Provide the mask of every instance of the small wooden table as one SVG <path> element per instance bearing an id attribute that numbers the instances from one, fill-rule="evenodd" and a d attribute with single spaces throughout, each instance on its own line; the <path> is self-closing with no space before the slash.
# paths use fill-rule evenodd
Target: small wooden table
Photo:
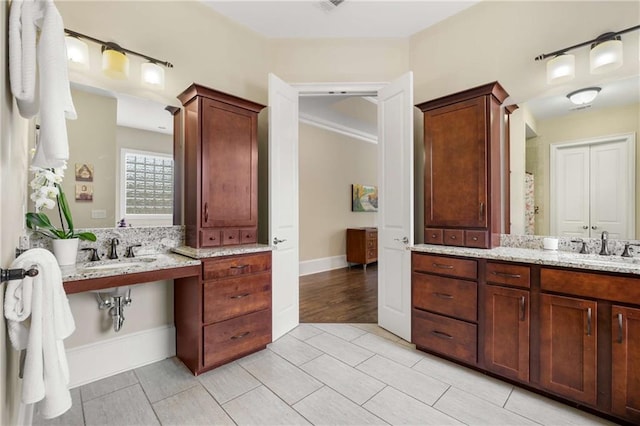
<path id="1" fill-rule="evenodd" d="M 377 228 L 367 227 L 363 228 L 347 228 L 347 238 L 346 259 L 350 267 L 351 263 L 362 264 L 365 271 L 366 271 L 367 264 L 372 263 L 377 261 Z"/>

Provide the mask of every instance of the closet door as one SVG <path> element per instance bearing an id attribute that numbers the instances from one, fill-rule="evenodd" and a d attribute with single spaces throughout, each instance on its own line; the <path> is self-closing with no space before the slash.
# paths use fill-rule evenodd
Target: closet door
<path id="1" fill-rule="evenodd" d="M 550 213 L 551 223 L 551 235 L 578 237 L 590 237 L 590 184 L 589 171 L 590 163 L 588 146 L 576 146 L 552 150 L 551 155 L 552 169 L 550 187 L 555 190 L 555 196 L 551 201 L 551 209 Z"/>

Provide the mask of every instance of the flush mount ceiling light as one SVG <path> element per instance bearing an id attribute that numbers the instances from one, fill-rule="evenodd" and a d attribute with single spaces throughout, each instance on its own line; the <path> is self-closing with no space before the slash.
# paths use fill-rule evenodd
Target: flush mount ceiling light
<path id="1" fill-rule="evenodd" d="M 539 61 L 549 58 L 553 58 L 547 62 L 547 82 L 550 84 L 565 82 L 573 78 L 575 74 L 575 57 L 567 53 L 572 50 L 584 46 L 591 45 L 590 56 L 590 69 L 592 74 L 598 74 L 608 72 L 619 68 L 623 62 L 623 47 L 620 35 L 640 29 L 639 25 L 615 32 L 608 32 L 594 39 L 552 52 L 539 55 L 534 60 Z"/>
<path id="2" fill-rule="evenodd" d="M 597 96 L 601 89 L 600 87 L 589 87 L 572 92 L 567 94 L 567 98 L 574 104 L 579 106 L 591 103 Z"/>
<path id="3" fill-rule="evenodd" d="M 65 41 L 67 53 L 67 57 L 71 68 L 85 70 L 89 68 L 89 56 L 88 45 L 77 37 L 69 36 L 65 36 Z"/>
<path id="4" fill-rule="evenodd" d="M 575 56 L 571 54 L 567 54 L 563 53 L 554 57 L 547 62 L 547 83 L 550 84 L 560 83 L 568 81 L 574 78 L 575 74 Z"/>
<path id="5" fill-rule="evenodd" d="M 623 46 L 620 36 L 610 33 L 606 33 L 597 38 L 601 41 L 591 44 L 590 57 L 590 70 L 592 74 L 600 74 L 608 72 L 621 67 L 623 63 Z"/>
<path id="6" fill-rule="evenodd" d="M 168 68 L 174 68 L 170 62 L 160 60 L 125 48 L 113 42 L 106 42 L 90 36 L 76 32 L 65 28 L 68 55 L 72 67 L 76 68 L 73 64 L 76 62 L 80 63 L 79 58 L 83 55 L 87 58 L 85 69 L 89 67 L 88 60 L 88 46 L 81 39 L 91 41 L 97 44 L 101 45 L 102 55 L 102 69 L 105 74 L 111 78 L 118 79 L 127 79 L 129 76 L 129 57 L 126 55 L 133 55 L 143 58 L 149 62 L 141 65 L 141 82 L 144 86 L 159 90 L 164 90 L 164 70 L 161 66 Z M 85 46 L 80 48 L 77 42 Z M 82 50 L 84 54 L 78 53 Z"/>

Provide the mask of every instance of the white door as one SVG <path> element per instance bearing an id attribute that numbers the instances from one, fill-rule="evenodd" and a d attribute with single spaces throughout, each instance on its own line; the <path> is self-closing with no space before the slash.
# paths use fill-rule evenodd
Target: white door
<path id="1" fill-rule="evenodd" d="M 589 194 L 590 190 L 589 173 L 590 162 L 588 146 L 576 146 L 555 150 L 555 163 L 552 186 L 555 190 L 555 198 L 552 202 L 551 216 L 556 218 L 555 223 L 551 228 L 551 235 L 586 238 L 590 236 L 590 209 Z"/>
<path id="2" fill-rule="evenodd" d="M 551 171 L 550 187 L 552 196 L 550 215 L 552 235 L 579 237 L 599 237 L 603 231 L 607 231 L 612 239 L 621 239 L 634 238 L 635 232 L 634 220 L 635 216 L 635 138 L 633 134 L 625 134 L 569 144 L 551 145 Z"/>
<path id="3" fill-rule="evenodd" d="M 269 236 L 270 242 L 275 247 L 272 253 L 272 307 L 273 313 L 272 332 L 274 341 L 299 324 L 299 237 L 298 202 L 298 91 L 274 75 L 269 73 Z"/>
<path id="4" fill-rule="evenodd" d="M 409 72 L 378 91 L 378 175 L 379 197 L 378 231 L 378 321 L 380 326 L 408 341 L 411 341 L 411 252 L 407 249 L 413 242 L 413 177 L 413 74 Z"/>
<path id="5" fill-rule="evenodd" d="M 590 213 L 591 221 L 591 236 L 595 237 L 600 235 L 602 231 L 607 231 L 610 238 L 617 239 L 633 238 L 626 229 L 628 220 L 629 202 L 626 191 L 627 186 L 626 182 L 628 174 L 627 144 L 623 141 L 617 141 L 609 143 L 594 145 L 590 151 L 590 165 L 591 209 Z"/>

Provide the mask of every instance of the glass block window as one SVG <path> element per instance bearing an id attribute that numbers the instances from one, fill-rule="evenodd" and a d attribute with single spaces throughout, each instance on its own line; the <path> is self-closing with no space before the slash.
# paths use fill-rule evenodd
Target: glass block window
<path id="1" fill-rule="evenodd" d="M 138 215 L 160 217 L 160 215 L 168 216 L 172 215 L 173 209 L 173 160 L 171 156 L 164 154 L 128 150 L 122 149 L 123 177 L 123 192 L 122 203 L 125 216 Z"/>

